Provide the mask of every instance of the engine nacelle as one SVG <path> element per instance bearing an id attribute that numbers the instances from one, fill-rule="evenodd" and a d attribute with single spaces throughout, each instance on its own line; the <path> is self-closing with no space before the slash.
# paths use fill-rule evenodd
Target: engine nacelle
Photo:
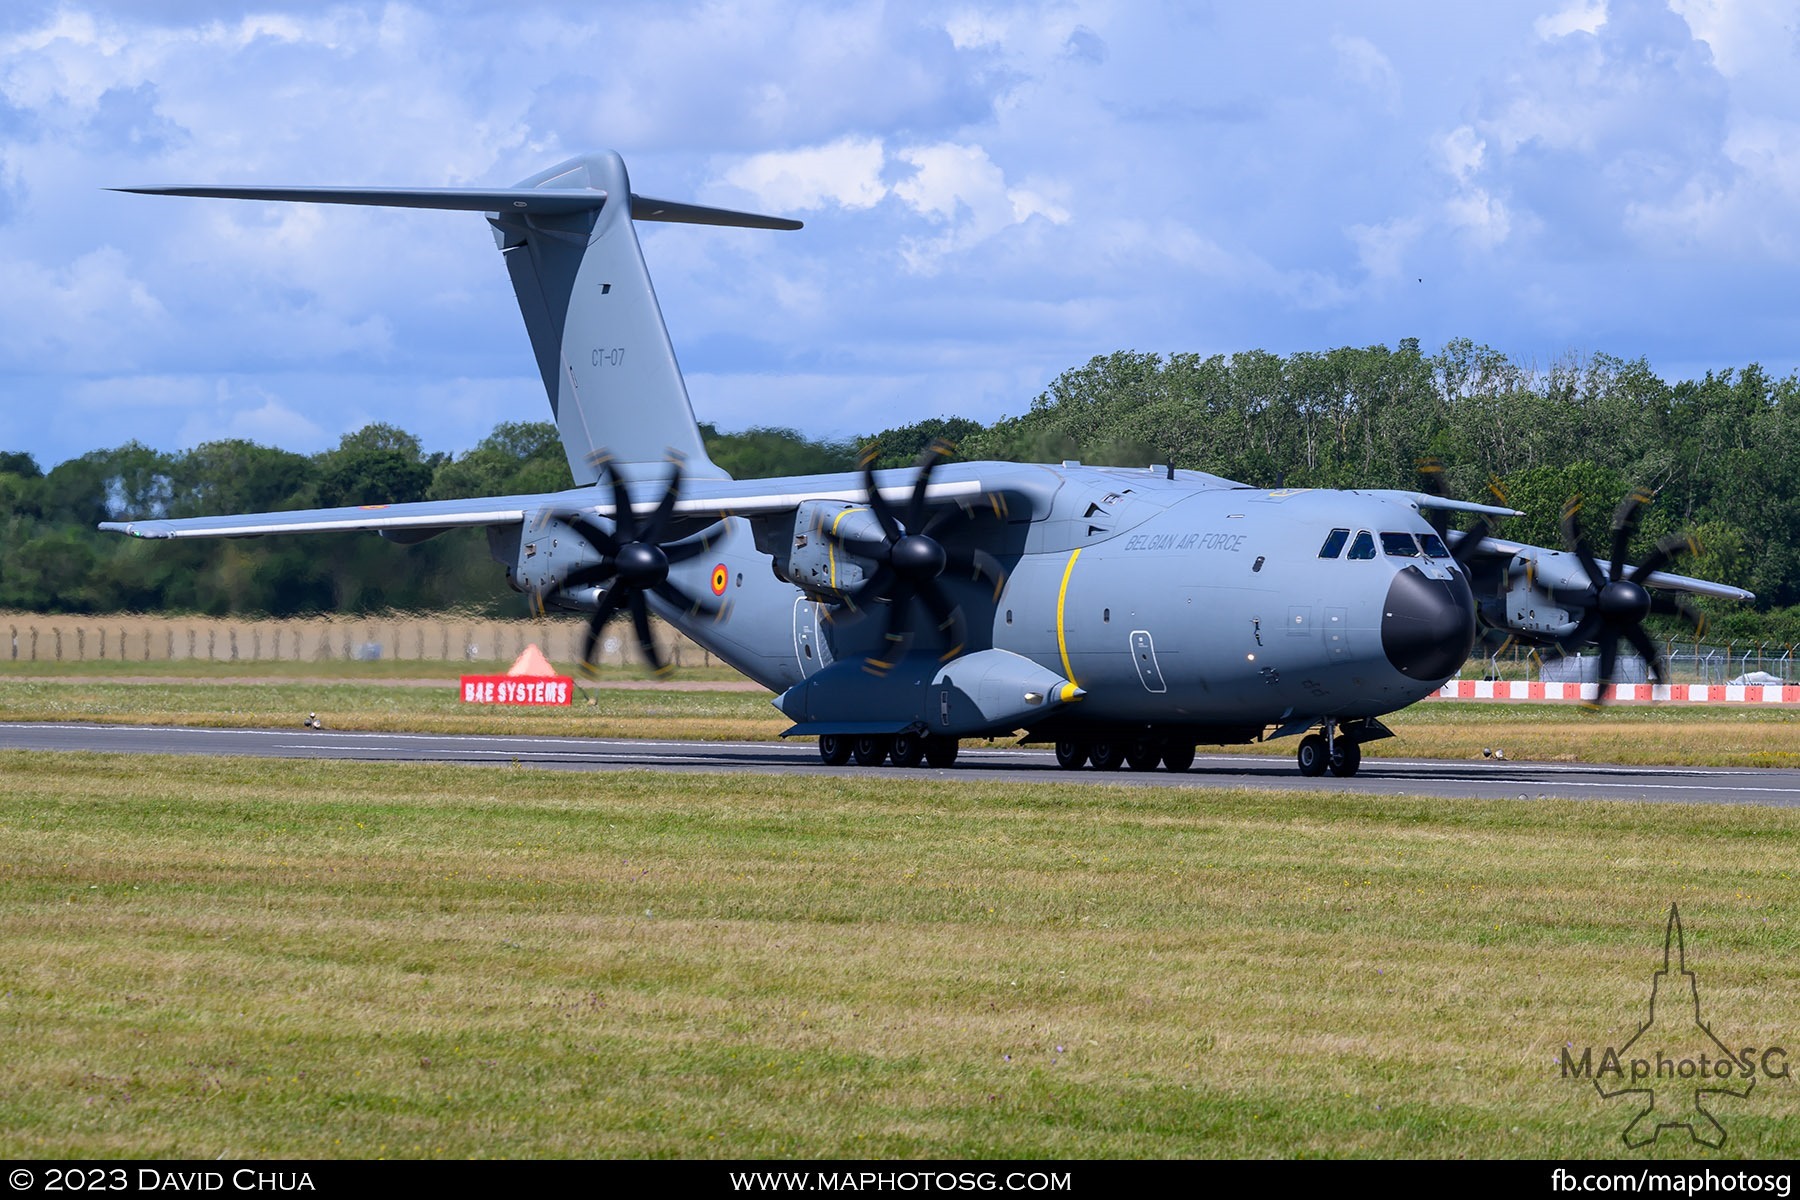
<path id="1" fill-rule="evenodd" d="M 1585 609 L 1557 597 L 1559 593 L 1579 592 L 1589 586 L 1588 576 L 1575 553 L 1544 550 L 1515 556 L 1506 568 L 1502 593 L 1481 598 L 1481 615 L 1488 624 L 1534 641 L 1558 640 L 1572 634 L 1584 615 Z"/>
<path id="2" fill-rule="evenodd" d="M 834 532 L 838 538 L 881 540 L 885 537 L 877 518 L 869 508 L 840 501 L 810 500 L 799 504 L 791 522 L 759 522 L 754 526 L 759 550 L 771 555 L 777 576 L 801 588 L 813 600 L 835 604 L 861 586 L 875 570 L 875 562 L 849 554 L 826 534 Z"/>
<path id="3" fill-rule="evenodd" d="M 512 590 L 542 596 L 545 606 L 589 612 L 597 606 L 602 587 L 592 584 L 569 589 L 562 584 L 577 569 L 598 563 L 601 557 L 580 533 L 553 515 L 546 513 L 516 526 L 489 526 L 489 547 L 491 556 L 506 568 L 506 579 Z"/>

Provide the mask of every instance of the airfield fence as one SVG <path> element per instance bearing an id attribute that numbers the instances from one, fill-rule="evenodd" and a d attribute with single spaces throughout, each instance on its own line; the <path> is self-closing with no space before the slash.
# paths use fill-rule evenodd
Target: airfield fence
<path id="1" fill-rule="evenodd" d="M 0 613 L 0 658 L 14 662 L 118 662 L 122 668 L 138 662 L 269 662 L 384 661 L 454 662 L 483 666 L 510 663 L 534 642 L 552 662 L 565 665 L 578 663 L 587 619 L 576 615 L 514 620 L 423 614 L 359 617 L 322 617 L 264 620 L 173 616 L 83 616 Z M 707 650 L 658 621 L 653 628 L 666 660 L 678 667 L 721 666 Z M 636 637 L 622 626 L 608 627 L 598 648 L 600 664 L 617 666 L 636 661 Z"/>
<path id="2" fill-rule="evenodd" d="M 1667 640 L 1658 643 L 1665 659 L 1669 683 L 1725 685 L 1761 674 L 1788 684 L 1800 682 L 1800 646 L 1776 642 L 1707 642 Z M 1516 644 L 1494 657 L 1473 656 L 1464 666 L 1459 678 L 1538 682 L 1596 682 L 1598 675 L 1598 655 L 1593 652 L 1560 660 Z M 1622 643 L 1616 681 L 1625 683 L 1650 682 L 1648 671 L 1640 657 L 1625 653 Z M 1750 678 L 1748 682 L 1771 682 Z"/>

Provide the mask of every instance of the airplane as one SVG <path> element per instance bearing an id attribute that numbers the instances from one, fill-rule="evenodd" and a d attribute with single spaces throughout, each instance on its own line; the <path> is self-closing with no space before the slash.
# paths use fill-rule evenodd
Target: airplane
<path id="1" fill-rule="evenodd" d="M 1509 635 L 1561 651 L 1598 641 L 1605 681 L 1625 640 L 1661 675 L 1661 658 L 1640 624 L 1653 611 L 1699 620 L 1681 592 L 1750 600 L 1751 592 L 1665 571 L 1690 546 L 1670 540 L 1634 567 L 1624 557 L 1647 493 L 1631 496 L 1615 515 L 1610 560 L 1595 559 L 1581 531 L 1578 506 L 1564 513 L 1562 550 L 1496 539 L 1491 524 L 1517 510 L 1448 497 L 1429 471 L 1419 490 L 1259 488 L 1191 469 L 951 461 L 945 446 L 929 447 L 914 467 L 736 481 L 709 461 L 633 224 L 642 220 L 795 231 L 801 222 L 634 194 L 622 157 L 609 151 L 575 157 L 509 187 L 403 189 L 299 186 L 165 186 L 116 189 L 158 195 L 441 209 L 485 214 L 512 283 L 576 486 L 554 493 L 257 514 L 106 522 L 99 527 L 143 538 L 240 537 L 363 529 L 407 545 L 458 527 L 481 527 L 510 585 L 545 606 L 590 613 L 583 659 L 615 616 L 629 619 L 647 663 L 662 670 L 649 619 L 657 615 L 775 694 L 792 736 L 815 736 L 824 764 L 950 767 L 961 740 L 1016 734 L 1027 744 L 1052 743 L 1062 768 L 1188 770 L 1200 745 L 1242 744 L 1300 735 L 1294 757 L 1302 775 L 1355 775 L 1366 743 L 1393 735 L 1379 718 L 1430 696 L 1461 669 L 1479 637 Z M 1475 515 L 1467 531 L 1447 527 L 1455 512 Z"/>

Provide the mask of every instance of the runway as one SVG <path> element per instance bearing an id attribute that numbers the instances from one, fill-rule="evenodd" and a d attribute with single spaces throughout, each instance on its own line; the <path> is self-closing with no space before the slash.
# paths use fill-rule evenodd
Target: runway
<path id="1" fill-rule="evenodd" d="M 819 762 L 814 742 L 709 742 L 357 732 L 303 729 L 237 729 L 37 722 L 0 723 L 0 750 L 271 757 L 370 762 L 418 762 L 521 766 L 578 771 L 718 772 L 796 775 L 878 775 L 899 785 L 915 778 L 1071 785 L 1090 783 L 1219 789 L 1247 787 L 1496 799 L 1598 799 L 1800 806 L 1800 769 L 1650 767 L 1494 761 L 1365 758 L 1359 774 L 1349 779 L 1300 777 L 1291 755 L 1201 755 L 1188 773 L 1062 771 L 1047 748 L 965 749 L 953 769 L 828 767 Z"/>

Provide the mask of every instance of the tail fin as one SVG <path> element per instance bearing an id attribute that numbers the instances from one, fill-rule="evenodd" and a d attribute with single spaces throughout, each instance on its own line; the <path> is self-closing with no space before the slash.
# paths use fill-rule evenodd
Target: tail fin
<path id="1" fill-rule="evenodd" d="M 707 456 L 633 226 L 633 219 L 785 230 L 801 228 L 797 221 L 634 196 L 622 157 L 612 151 L 573 158 L 506 189 L 415 189 L 197 186 L 118 189 L 157 194 L 486 211 L 505 259 L 569 463 L 577 484 L 597 481 L 599 457 L 606 454 L 623 464 L 644 464 L 631 477 L 654 480 L 671 450 L 685 459 L 684 474 L 699 479 L 725 476 Z"/>

